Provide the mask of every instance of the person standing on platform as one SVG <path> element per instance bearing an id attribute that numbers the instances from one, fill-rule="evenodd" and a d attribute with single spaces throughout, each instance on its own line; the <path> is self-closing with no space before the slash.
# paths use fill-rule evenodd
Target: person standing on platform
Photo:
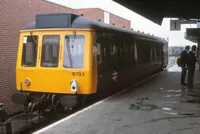
<path id="1" fill-rule="evenodd" d="M 191 91 L 193 87 L 193 82 L 195 70 L 196 62 L 196 54 L 195 56 L 196 52 L 196 46 L 194 45 L 193 44 L 192 49 L 190 52 L 189 50 L 188 57 L 187 65 L 188 69 L 188 75 L 187 82 L 188 80 L 187 85 L 188 90 L 190 90 Z"/>
<path id="2" fill-rule="evenodd" d="M 198 71 L 200 71 L 200 59 L 199 61 L 200 57 L 200 53 L 198 53 L 200 48 L 198 46 L 196 49 L 196 62 L 198 65 Z"/>
<path id="3" fill-rule="evenodd" d="M 187 61 L 188 51 L 190 50 L 190 46 L 188 45 L 184 48 L 186 49 L 182 51 L 180 55 L 181 67 L 182 71 L 181 69 L 181 85 L 185 86 L 188 84 L 185 83 L 185 79 L 187 72 Z"/>

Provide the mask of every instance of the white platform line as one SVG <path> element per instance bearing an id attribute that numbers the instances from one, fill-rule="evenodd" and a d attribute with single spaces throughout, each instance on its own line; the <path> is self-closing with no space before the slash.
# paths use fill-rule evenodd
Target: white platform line
<path id="1" fill-rule="evenodd" d="M 142 83 L 143 83 L 151 78 L 152 78 L 158 75 L 159 73 L 156 74 L 151 76 L 135 84 L 134 84 L 131 86 L 122 90 L 123 91 L 118 92 L 115 94 L 102 100 L 95 103 L 81 110 L 76 112 L 76 113 L 70 115 L 58 121 L 43 128 L 33 133 L 34 134 L 39 134 L 47 130 L 52 128 L 57 125 L 62 123 L 63 122 L 72 118 L 75 116 L 76 116 L 81 113 L 92 108 L 93 107 L 98 105 L 118 95 L 124 92 L 130 88 L 131 87 L 133 87 Z"/>

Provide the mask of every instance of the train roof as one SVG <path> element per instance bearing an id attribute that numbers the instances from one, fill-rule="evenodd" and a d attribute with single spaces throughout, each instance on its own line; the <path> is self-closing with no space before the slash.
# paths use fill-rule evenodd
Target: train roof
<path id="1" fill-rule="evenodd" d="M 37 14 L 36 17 L 36 21 L 31 23 L 31 24 L 26 25 L 22 30 L 40 29 L 49 28 L 80 28 L 78 29 L 84 28 L 93 29 L 97 31 L 105 31 L 116 32 L 120 32 L 128 34 L 131 34 L 140 38 L 162 42 L 166 42 L 166 40 L 162 38 L 146 34 L 140 32 L 134 31 L 130 29 L 118 27 L 113 25 L 104 23 L 97 20 L 95 20 L 89 19 L 80 15 L 78 15 L 70 13 L 49 13 L 45 14 Z"/>

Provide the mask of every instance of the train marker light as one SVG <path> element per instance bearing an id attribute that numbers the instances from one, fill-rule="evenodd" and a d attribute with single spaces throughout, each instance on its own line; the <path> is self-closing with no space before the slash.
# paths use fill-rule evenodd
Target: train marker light
<path id="1" fill-rule="evenodd" d="M 24 82 L 26 86 L 29 86 L 30 84 L 30 80 L 27 79 L 26 78 Z"/>
<path id="2" fill-rule="evenodd" d="M 72 80 L 70 84 L 71 90 L 71 91 L 76 92 L 78 92 L 78 82 L 76 80 Z"/>

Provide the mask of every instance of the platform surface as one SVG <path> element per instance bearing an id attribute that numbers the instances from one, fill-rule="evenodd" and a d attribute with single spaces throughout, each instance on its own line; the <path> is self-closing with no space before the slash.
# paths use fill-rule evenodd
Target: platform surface
<path id="1" fill-rule="evenodd" d="M 199 96 L 200 90 L 200 72 L 198 71 L 195 72 L 195 92 L 186 92 L 185 87 L 180 86 L 180 68 L 174 66 L 165 71 L 164 71 L 157 76 L 151 79 L 147 82 L 136 88 L 132 88 L 125 91 L 109 99 L 88 108 L 78 113 L 73 116 L 63 119 L 54 124 L 53 124 L 34 133 L 36 134 L 103 134 L 200 134 L 200 101 L 199 103 L 200 95 Z M 144 98 L 148 98 L 146 100 L 142 101 Z"/>

